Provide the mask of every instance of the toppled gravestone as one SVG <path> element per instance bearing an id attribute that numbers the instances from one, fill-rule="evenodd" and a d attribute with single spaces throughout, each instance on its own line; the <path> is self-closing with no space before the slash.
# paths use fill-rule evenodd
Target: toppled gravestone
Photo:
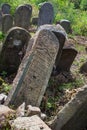
<path id="1" fill-rule="evenodd" d="M 24 28 L 28 30 L 30 25 L 30 21 L 32 12 L 32 7 L 29 5 L 22 5 L 20 6 L 16 9 L 16 11 L 14 17 L 14 26 L 16 26 Z"/>
<path id="2" fill-rule="evenodd" d="M 40 118 L 36 115 L 29 117 L 19 117 L 13 121 L 12 121 L 11 125 L 11 129 L 18 130 L 51 130 Z"/>
<path id="3" fill-rule="evenodd" d="M 61 20 L 60 23 L 60 25 L 64 28 L 67 33 L 72 33 L 71 25 L 70 21 L 65 19 L 66 20 Z"/>
<path id="4" fill-rule="evenodd" d="M 26 50 L 30 37 L 29 33 L 24 29 L 19 27 L 14 27 L 10 29 L 8 33 L 4 43 L 3 42 L 3 46 L 0 54 L 0 72 L 5 71 L 9 74 L 11 74 L 17 71 L 18 68 L 24 55 L 26 51 Z"/>
<path id="5" fill-rule="evenodd" d="M 52 123 L 52 130 L 83 130 L 87 125 L 87 85 L 83 86 L 85 87 L 79 88 L 79 90 L 75 97 L 66 104 L 63 109 L 59 111 L 59 112 Z"/>
<path id="6" fill-rule="evenodd" d="M 3 33 L 7 33 L 8 30 L 13 27 L 13 17 L 9 14 L 5 14 L 2 18 L 2 31 Z"/>
<path id="7" fill-rule="evenodd" d="M 1 7 L 2 13 L 3 14 L 10 14 L 10 10 L 11 6 L 9 4 L 5 3 L 4 4 L 3 3 Z"/>
<path id="8" fill-rule="evenodd" d="M 54 16 L 54 10 L 52 4 L 48 2 L 43 2 L 45 3 L 41 3 L 40 7 L 41 6 L 39 11 L 39 15 L 38 18 L 39 16 L 38 22 L 38 26 L 40 26 L 46 24 L 52 24 Z"/>
<path id="9" fill-rule="evenodd" d="M 48 30 L 40 30 L 42 31 L 38 31 L 34 39 L 33 40 L 33 45 L 31 50 L 29 50 L 30 48 L 27 49 L 27 52 L 22 61 L 20 66 L 16 77 L 13 82 L 12 89 L 9 94 L 5 104 L 7 105 L 8 104 L 13 105 L 16 107 L 21 104 L 22 104 L 23 100 L 26 104 L 26 105 L 30 104 L 35 106 L 39 106 L 41 102 L 42 98 L 46 88 L 52 71 L 54 63 L 55 63 L 55 59 L 58 52 L 59 47 L 59 43 L 58 40 L 54 34 Z"/>
<path id="10" fill-rule="evenodd" d="M 77 50 L 75 48 L 71 47 L 65 47 L 62 49 L 62 53 L 60 58 L 58 62 L 56 62 L 56 68 L 57 72 L 65 71 L 68 72 L 70 71 L 70 68 L 77 54 Z"/>

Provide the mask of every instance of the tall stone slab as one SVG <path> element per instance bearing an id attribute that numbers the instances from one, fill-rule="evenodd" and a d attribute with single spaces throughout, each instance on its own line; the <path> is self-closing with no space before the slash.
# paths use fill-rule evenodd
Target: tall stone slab
<path id="1" fill-rule="evenodd" d="M 8 30 L 13 27 L 13 17 L 9 14 L 5 14 L 2 18 L 2 31 L 3 33 L 7 33 Z"/>
<path id="2" fill-rule="evenodd" d="M 11 6 L 9 4 L 5 3 L 4 4 L 3 3 L 1 7 L 2 13 L 3 14 L 10 14 L 10 10 Z"/>
<path id="3" fill-rule="evenodd" d="M 38 18 L 39 16 L 38 22 L 38 26 L 40 26 L 46 24 L 52 24 L 54 16 L 54 10 L 52 4 L 48 2 L 44 2 L 43 5 L 42 3 L 39 11 L 39 15 Z"/>
<path id="4" fill-rule="evenodd" d="M 27 106 L 29 104 L 37 106 L 41 105 L 40 104 L 49 80 L 53 67 L 53 66 L 55 62 L 56 56 L 58 52 L 59 47 L 59 43 L 56 37 L 53 33 L 48 30 L 42 30 L 38 32 L 37 33 L 34 39 L 33 44 L 31 51 L 30 50 L 28 51 L 27 49 L 27 52 L 23 59 L 18 71 L 17 75 L 13 82 L 12 89 L 9 94 L 9 95 L 5 104 L 7 105 L 8 104 L 13 105 L 16 107 L 22 103 L 24 100 Z"/>
<path id="5" fill-rule="evenodd" d="M 19 6 L 16 10 L 14 17 L 14 26 L 16 26 L 24 28 L 28 30 L 30 25 L 30 21 L 32 12 L 32 9 L 30 5 L 21 5 L 23 6 Z"/>
<path id="6" fill-rule="evenodd" d="M 83 87 L 78 89 L 78 92 L 75 97 L 66 104 L 63 109 L 59 111 L 59 112 L 52 123 L 51 128 L 52 126 L 52 130 L 85 130 L 86 127 L 87 129 L 87 115 L 86 117 L 87 113 L 87 85 L 83 86 Z"/>
<path id="7" fill-rule="evenodd" d="M 3 46 L 0 54 L 0 72 L 5 71 L 9 74 L 11 74 L 17 71 L 18 68 L 21 62 L 22 58 L 23 58 L 26 51 L 26 50 L 30 37 L 29 33 L 25 29 L 18 27 L 14 27 L 10 29 L 8 33 L 4 43 L 3 42 Z"/>
<path id="8" fill-rule="evenodd" d="M 61 56 L 59 60 L 56 64 L 56 68 L 57 72 L 66 71 L 68 71 L 66 72 L 70 71 L 70 68 L 77 54 L 77 50 L 74 48 L 69 47 L 65 47 L 62 49 L 62 53 Z"/>

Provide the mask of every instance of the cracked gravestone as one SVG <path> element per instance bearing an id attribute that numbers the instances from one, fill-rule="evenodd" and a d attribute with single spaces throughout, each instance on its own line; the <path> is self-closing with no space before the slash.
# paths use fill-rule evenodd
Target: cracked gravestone
<path id="1" fill-rule="evenodd" d="M 87 115 L 86 117 L 87 113 L 87 85 L 86 85 L 83 87 L 78 89 L 78 92 L 75 97 L 66 104 L 62 110 L 60 110 L 52 123 L 51 126 L 53 130 L 83 130 L 86 126 L 87 128 Z"/>
<path id="2" fill-rule="evenodd" d="M 28 30 L 30 25 L 30 21 L 32 12 L 32 7 L 29 5 L 21 5 L 23 6 L 19 6 L 16 10 L 14 17 L 14 26 L 16 26 L 24 28 Z"/>
<path id="3" fill-rule="evenodd" d="M 11 74 L 17 71 L 18 67 L 19 66 L 24 55 L 26 51 L 26 50 L 30 37 L 29 33 L 24 29 L 19 27 L 14 27 L 9 30 L 4 43 L 3 42 L 3 46 L 0 54 L 0 72 L 5 71 L 9 74 Z"/>
<path id="4" fill-rule="evenodd" d="M 13 82 L 12 89 L 10 92 L 5 104 L 12 105 L 14 105 L 15 107 L 19 106 L 23 102 L 25 102 L 27 106 L 28 105 L 30 104 L 34 106 L 39 106 L 41 102 L 42 98 L 44 94 L 50 77 L 53 68 L 54 62 L 55 64 L 55 59 L 58 52 L 59 47 L 59 43 L 58 40 L 54 34 L 48 30 L 42 30 L 38 31 L 34 39 L 32 49 L 28 51 L 29 47 L 22 61 L 17 74 L 16 77 Z"/>
<path id="5" fill-rule="evenodd" d="M 11 27 L 12 29 L 13 23 L 13 17 L 9 14 L 5 14 L 2 18 L 2 31 L 3 33 L 7 33 L 7 32 Z"/>
<path id="6" fill-rule="evenodd" d="M 67 33 L 72 33 L 71 24 L 69 20 L 61 20 L 60 23 L 60 25 L 64 28 Z"/>
<path id="7" fill-rule="evenodd" d="M 1 7 L 2 13 L 3 14 L 10 14 L 10 10 L 11 6 L 9 4 L 5 3 L 4 4 L 3 3 Z"/>
<path id="8" fill-rule="evenodd" d="M 40 26 L 46 24 L 52 24 L 54 16 L 54 10 L 52 4 L 48 2 L 43 2 L 45 3 L 42 3 L 39 11 L 39 15 L 38 18 L 39 16 L 38 22 L 38 26 Z"/>
<path id="9" fill-rule="evenodd" d="M 62 49 L 62 53 L 60 58 L 58 62 L 57 64 L 56 62 L 56 68 L 57 72 L 66 71 L 66 72 L 70 71 L 70 68 L 77 54 L 77 50 L 75 48 L 71 47 L 65 47 Z"/>

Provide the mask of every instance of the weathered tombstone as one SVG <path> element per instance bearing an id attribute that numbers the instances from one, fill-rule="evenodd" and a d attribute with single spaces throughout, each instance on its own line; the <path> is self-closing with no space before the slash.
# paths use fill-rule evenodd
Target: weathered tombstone
<path id="1" fill-rule="evenodd" d="M 52 24 L 54 16 L 54 12 L 52 4 L 48 2 L 44 2 L 43 5 L 42 3 L 39 11 L 38 27 L 39 26 L 46 24 Z"/>
<path id="2" fill-rule="evenodd" d="M 69 20 L 61 20 L 60 23 L 60 25 L 64 28 L 67 33 L 72 33 L 71 24 Z"/>
<path id="3" fill-rule="evenodd" d="M 70 71 L 70 68 L 77 54 L 77 53 L 76 49 L 69 47 L 65 47 L 62 49 L 62 53 L 59 61 L 58 60 L 58 64 L 56 61 L 56 68 L 57 72 L 66 71 Z"/>
<path id="4" fill-rule="evenodd" d="M 2 29 L 2 13 L 0 9 L 0 32 Z"/>
<path id="5" fill-rule="evenodd" d="M 57 39 L 53 33 L 48 30 L 42 30 L 38 32 L 37 32 L 36 36 L 35 36 L 32 49 L 28 51 L 27 49 L 27 52 L 24 57 L 22 61 L 15 79 L 14 78 L 12 90 L 10 91 L 9 95 L 5 104 L 7 105 L 8 104 L 13 105 L 16 107 L 21 104 L 22 104 L 23 100 L 28 106 L 30 104 L 34 106 L 39 106 L 41 102 L 42 98 L 48 83 L 48 81 L 50 77 L 54 63 L 55 63 L 55 59 L 59 48 L 59 43 Z"/>
<path id="6" fill-rule="evenodd" d="M 56 67 L 57 65 L 58 64 L 59 64 L 60 59 L 62 52 L 63 47 L 66 39 L 67 37 L 67 35 L 65 31 L 61 26 L 62 25 L 57 24 L 59 25 L 53 25 L 45 24 L 47 25 L 43 25 L 38 28 L 38 30 L 44 29 L 52 31 L 55 35 L 59 41 L 59 49 L 55 62 Z M 54 73 L 54 72 L 53 71 L 53 73 Z"/>
<path id="7" fill-rule="evenodd" d="M 13 27 L 13 17 L 9 14 L 5 14 L 2 18 L 2 31 L 3 33 L 7 33 L 8 30 Z"/>
<path id="8" fill-rule="evenodd" d="M 2 48 L 0 56 L 0 72 L 4 71 L 3 70 L 7 72 L 9 74 L 11 74 L 17 71 L 18 68 L 24 55 L 26 51 L 26 48 L 28 44 L 30 37 L 29 33 L 24 29 L 19 27 L 14 27 L 10 29 L 8 33 Z"/>
<path id="9" fill-rule="evenodd" d="M 32 11 L 31 5 L 30 8 L 28 4 L 27 6 L 25 5 L 21 5 L 23 6 L 19 6 L 16 10 L 14 17 L 14 26 L 16 26 L 24 28 L 28 30 L 30 25 L 30 22 Z"/>
<path id="10" fill-rule="evenodd" d="M 87 74 L 87 62 L 85 62 L 80 68 L 80 73 L 82 73 Z"/>
<path id="11" fill-rule="evenodd" d="M 55 130 L 83 130 L 86 126 L 87 128 L 87 115 L 86 117 L 87 113 L 87 85 L 83 86 L 85 87 L 79 88 L 78 92 L 75 97 L 66 104 L 62 110 L 60 110 L 52 123 L 52 129 Z"/>
<path id="12" fill-rule="evenodd" d="M 1 9 L 3 14 L 10 14 L 10 10 L 11 6 L 9 4 L 5 3 L 3 5 L 2 3 Z"/>

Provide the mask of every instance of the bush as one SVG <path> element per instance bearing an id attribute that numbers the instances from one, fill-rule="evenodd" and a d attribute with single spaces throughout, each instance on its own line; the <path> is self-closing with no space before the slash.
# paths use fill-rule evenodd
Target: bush
<path id="1" fill-rule="evenodd" d="M 82 0 L 80 6 L 82 10 L 87 10 L 87 0 Z"/>

